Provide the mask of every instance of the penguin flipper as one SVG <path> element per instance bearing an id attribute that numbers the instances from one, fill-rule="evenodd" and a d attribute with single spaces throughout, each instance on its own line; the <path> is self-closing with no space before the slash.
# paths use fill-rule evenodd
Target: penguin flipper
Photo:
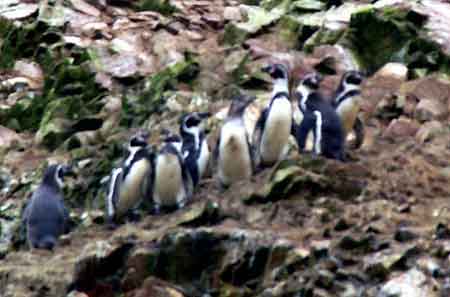
<path id="1" fill-rule="evenodd" d="M 105 202 L 106 208 L 107 220 L 110 221 L 114 220 L 117 205 L 120 194 L 121 185 L 124 173 L 123 168 L 116 168 L 112 170 L 108 190 L 106 197 L 106 204 Z"/>
<path id="2" fill-rule="evenodd" d="M 221 136 L 219 132 L 218 140 L 217 138 L 216 144 L 213 151 L 212 158 L 211 167 L 213 174 L 214 175 L 217 169 L 218 160 L 219 158 L 220 146 Z"/>
<path id="3" fill-rule="evenodd" d="M 296 133 L 296 138 L 298 146 L 300 152 L 304 152 L 305 148 L 308 134 L 310 131 L 315 125 L 315 119 L 312 115 L 306 114 L 305 115 L 299 126 L 295 124 L 295 128 L 294 132 Z"/>
<path id="4" fill-rule="evenodd" d="M 365 135 L 365 128 L 362 120 L 358 117 L 357 116 L 353 126 L 353 131 L 355 135 L 355 139 L 351 146 L 352 149 L 357 149 L 361 147 L 364 141 Z"/>
<path id="5" fill-rule="evenodd" d="M 255 151 L 258 152 L 260 144 L 266 121 L 269 109 L 268 108 L 264 108 L 261 113 L 255 125 L 255 127 L 252 136 L 252 143 L 255 147 Z"/>
<path id="6" fill-rule="evenodd" d="M 247 146 L 248 148 L 251 165 L 251 169 L 252 175 L 254 174 L 257 168 L 256 169 L 255 151 L 254 147 L 252 147 L 251 143 L 250 143 L 248 135 L 246 135 Z"/>

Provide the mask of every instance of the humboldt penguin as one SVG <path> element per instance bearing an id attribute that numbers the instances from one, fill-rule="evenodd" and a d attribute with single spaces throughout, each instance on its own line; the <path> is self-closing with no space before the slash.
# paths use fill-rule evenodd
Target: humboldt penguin
<path id="1" fill-rule="evenodd" d="M 292 107 L 289 98 L 289 83 L 288 70 L 283 64 L 274 64 L 262 68 L 262 71 L 269 73 L 273 80 L 273 86 L 270 103 L 262 112 L 256 123 L 253 135 L 253 139 L 252 143 L 255 149 L 255 154 L 256 162 L 258 167 L 264 167 L 273 165 L 278 161 L 284 158 L 288 150 L 288 143 L 291 132 L 292 124 Z"/>
<path id="2" fill-rule="evenodd" d="M 304 150 L 307 134 L 312 130 L 314 138 L 313 145 L 313 150 L 315 154 L 322 155 L 326 157 L 340 160 L 344 160 L 344 133 L 340 119 L 336 111 L 330 103 L 326 101 L 318 91 L 319 85 L 322 79 L 322 75 L 315 73 L 309 73 L 300 82 L 295 93 L 298 99 L 299 107 L 304 116 L 296 132 L 296 137 L 300 152 Z"/>
<path id="3" fill-rule="evenodd" d="M 364 78 L 363 74 L 358 71 L 352 70 L 344 73 L 342 77 L 339 85 L 333 97 L 333 105 L 341 119 L 344 132 L 344 139 L 346 139 L 348 134 L 353 130 L 355 133 L 355 141 L 354 146 L 357 148 L 361 146 L 364 138 L 364 127 L 361 121 L 358 117 L 359 109 L 360 111 L 361 89 L 361 84 Z"/>
<path id="4" fill-rule="evenodd" d="M 151 167 L 152 151 L 149 147 L 147 141 L 149 133 L 141 131 L 130 138 L 127 148 L 127 154 L 122 163 L 121 167 L 113 169 L 110 176 L 110 181 L 106 198 L 107 214 L 108 221 L 112 223 L 125 215 L 132 214 L 133 211 L 142 201 L 150 199 L 151 193 L 151 189 L 147 178 L 150 174 Z"/>
<path id="5" fill-rule="evenodd" d="M 253 175 L 254 165 L 253 151 L 250 145 L 247 131 L 245 127 L 243 116 L 244 112 L 249 104 L 257 97 L 242 95 L 238 95 L 233 99 L 223 126 L 221 128 L 218 140 L 215 149 L 214 156 L 214 160 L 217 160 L 218 176 L 221 186 L 226 187 L 235 182 L 248 179 Z"/>
<path id="6" fill-rule="evenodd" d="M 203 176 L 204 175 L 208 165 L 210 155 L 210 151 L 206 139 L 205 134 L 201 126 L 202 121 L 210 116 L 210 113 L 206 112 L 195 112 L 184 115 L 181 119 L 180 124 L 180 134 L 182 138 L 182 153 L 185 165 L 190 173 L 194 187 L 196 187 Z"/>
<path id="7" fill-rule="evenodd" d="M 182 154 L 182 140 L 178 135 L 166 132 L 160 149 L 153 160 L 152 167 L 152 189 L 154 210 L 157 214 L 161 209 L 169 210 L 182 208 L 191 198 L 193 194 L 193 183 L 189 171 L 185 165 Z"/>
<path id="8" fill-rule="evenodd" d="M 45 171 L 43 179 L 37 190 L 33 194 L 24 212 L 23 219 L 26 225 L 27 234 L 27 238 L 30 248 L 47 249 L 52 250 L 56 244 L 59 236 L 67 231 L 69 218 L 68 212 L 64 205 L 62 189 L 64 176 L 72 173 L 71 167 L 65 165 L 57 164 L 48 167 Z"/>

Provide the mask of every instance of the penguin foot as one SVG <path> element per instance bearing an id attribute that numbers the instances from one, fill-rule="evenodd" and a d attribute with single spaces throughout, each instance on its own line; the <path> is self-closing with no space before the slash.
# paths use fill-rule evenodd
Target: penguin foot
<path id="1" fill-rule="evenodd" d="M 155 204 L 151 210 L 150 209 L 150 214 L 155 215 L 160 215 L 161 213 L 161 209 L 160 205 Z"/>
<path id="2" fill-rule="evenodd" d="M 118 228 L 118 224 L 112 221 L 108 222 L 107 221 L 106 227 L 107 229 L 112 231 Z"/>
<path id="3" fill-rule="evenodd" d="M 218 184 L 218 189 L 220 193 L 223 193 L 231 186 L 227 185 L 226 185 L 219 181 Z"/>
<path id="4" fill-rule="evenodd" d="M 129 221 L 132 222 L 136 222 L 140 220 L 141 219 L 141 215 L 136 211 L 130 211 L 127 217 L 128 217 Z"/>

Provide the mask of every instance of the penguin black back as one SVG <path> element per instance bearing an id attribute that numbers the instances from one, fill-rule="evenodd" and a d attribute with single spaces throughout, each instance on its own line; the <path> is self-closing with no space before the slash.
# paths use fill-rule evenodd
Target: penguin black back
<path id="1" fill-rule="evenodd" d="M 332 105 L 322 97 L 318 90 L 322 77 L 319 73 L 310 73 L 304 77 L 297 88 L 296 93 L 300 109 L 303 113 L 304 117 L 296 132 L 296 137 L 300 152 L 304 149 L 308 133 L 312 130 L 314 135 L 314 150 L 316 154 L 321 154 L 326 157 L 340 160 L 344 160 L 344 134 L 341 121 L 338 115 Z"/>
<path id="2" fill-rule="evenodd" d="M 191 175 L 194 186 L 198 184 L 200 179 L 204 173 L 209 159 L 209 149 L 206 141 L 204 132 L 200 125 L 203 120 L 210 116 L 210 112 L 192 112 L 181 117 L 180 124 L 180 134 L 182 138 L 182 154 L 185 164 Z"/>
<path id="3" fill-rule="evenodd" d="M 30 247 L 34 248 L 53 249 L 59 236 L 67 230 L 68 217 L 68 213 L 64 206 L 62 193 L 61 189 L 63 185 L 63 179 L 65 175 L 71 172 L 70 167 L 61 165 L 51 165 L 46 170 L 41 184 L 33 194 L 24 212 L 24 217 L 27 228 L 27 236 Z"/>

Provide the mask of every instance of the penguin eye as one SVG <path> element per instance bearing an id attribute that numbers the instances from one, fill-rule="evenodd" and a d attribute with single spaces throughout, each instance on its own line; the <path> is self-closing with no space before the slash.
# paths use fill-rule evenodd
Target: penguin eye
<path id="1" fill-rule="evenodd" d="M 359 84 L 363 81 L 362 80 L 360 76 L 356 74 L 352 74 L 348 76 L 346 80 L 347 83 L 350 84 L 358 85 Z"/>
<path id="2" fill-rule="evenodd" d="M 64 169 L 63 171 L 62 167 L 59 167 L 57 171 L 57 176 L 62 180 L 64 177 Z"/>
<path id="3" fill-rule="evenodd" d="M 198 124 L 198 120 L 193 117 L 191 117 L 187 119 L 185 123 L 188 128 L 195 126 Z"/>

